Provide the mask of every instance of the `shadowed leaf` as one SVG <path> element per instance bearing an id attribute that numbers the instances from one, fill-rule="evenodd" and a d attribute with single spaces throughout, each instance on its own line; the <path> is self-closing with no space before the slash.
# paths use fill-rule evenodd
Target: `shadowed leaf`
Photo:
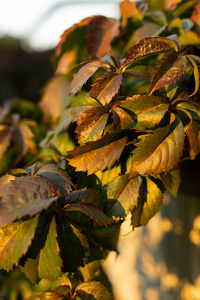
<path id="1" fill-rule="evenodd" d="M 24 267 L 20 266 L 20 268 L 21 270 L 32 283 L 37 284 L 39 282 L 38 271 L 39 255 L 38 255 L 36 259 L 28 258 L 26 262 L 25 263 Z"/>
<path id="2" fill-rule="evenodd" d="M 194 73 L 195 84 L 195 88 L 194 92 L 190 95 L 190 97 L 197 93 L 199 89 L 200 85 L 200 74 L 199 70 L 200 66 L 200 58 L 194 55 L 187 55 L 186 57 L 188 58 L 193 67 Z M 198 67 L 199 64 L 199 69 Z"/>
<path id="3" fill-rule="evenodd" d="M 65 202 L 68 204 L 74 204 L 78 203 L 85 204 L 90 204 L 101 208 L 102 206 L 102 202 L 101 193 L 98 191 L 94 189 L 84 189 L 80 190 L 77 190 L 72 192 L 65 198 Z"/>
<path id="4" fill-rule="evenodd" d="M 80 266 L 84 266 L 85 263 L 89 254 L 89 247 L 86 236 L 83 234 L 76 228 L 72 225 L 68 223 L 67 219 L 65 217 L 61 218 L 57 218 L 56 222 L 57 226 L 57 232 L 58 238 L 57 238 L 60 251 L 60 255 L 63 261 L 63 271 L 66 272 L 75 272 Z"/>
<path id="5" fill-rule="evenodd" d="M 36 173 L 41 175 L 50 182 L 50 183 L 52 187 L 55 192 L 59 191 L 64 198 L 72 189 L 72 185 L 73 185 L 67 172 L 58 166 L 54 164 L 49 164 L 40 168 L 38 172 Z"/>
<path id="6" fill-rule="evenodd" d="M 93 58 L 99 58 L 103 57 L 106 53 L 110 52 L 112 39 L 113 40 L 119 33 L 119 26 L 120 24 L 118 20 L 113 19 L 102 16 L 96 16 L 91 19 L 88 25 L 87 38 L 87 50 L 89 57 Z"/>
<path id="7" fill-rule="evenodd" d="M 27 177 L 15 177 L 15 180 L 13 180 L 13 176 L 8 178 L 7 175 L 5 175 L 7 179 L 12 179 L 7 183 L 3 184 L 0 193 L 0 226 L 3 226 L 13 221 L 18 218 L 21 218 L 27 215 L 32 216 L 43 210 L 48 208 L 58 197 L 53 197 L 55 196 L 49 183 L 45 180 L 43 178 L 26 176 Z"/>
<path id="8" fill-rule="evenodd" d="M 10 128 L 6 125 L 0 124 L 0 162 L 3 159 L 4 155 L 7 150 L 7 149 L 10 145 L 11 141 L 11 133 Z"/>
<path id="9" fill-rule="evenodd" d="M 133 129 L 136 122 L 129 113 L 128 113 L 123 109 L 117 106 L 113 106 L 115 107 L 112 107 L 113 119 L 113 126 L 114 128 L 127 129 Z"/>
<path id="10" fill-rule="evenodd" d="M 184 142 L 184 130 L 183 125 L 179 118 L 161 130 L 153 134 L 146 136 L 140 143 L 136 144 L 137 148 L 132 152 L 132 164 L 130 174 L 132 176 L 137 173 L 142 174 L 152 174 L 156 175 L 162 172 L 167 173 L 171 169 L 178 164 L 183 150 Z"/>
<path id="11" fill-rule="evenodd" d="M 159 89 L 165 86 L 175 82 L 183 75 L 187 67 L 187 60 L 185 56 L 178 57 L 178 54 L 175 52 L 171 52 L 173 53 L 170 53 L 163 59 L 156 72 L 152 79 L 152 80 L 149 91 L 149 95 L 151 95 L 154 91 Z"/>
<path id="12" fill-rule="evenodd" d="M 163 182 L 167 190 L 175 197 L 177 197 L 178 192 L 181 180 L 180 174 L 180 170 L 178 168 L 173 170 L 172 170 L 166 174 L 162 173 L 160 175 L 161 179 Z"/>
<path id="13" fill-rule="evenodd" d="M 58 243 L 56 237 L 57 237 L 56 228 L 55 217 L 53 217 L 49 229 L 44 247 L 41 251 L 40 253 L 39 264 L 38 273 L 40 278 L 43 279 L 47 279 L 52 281 L 57 279 L 58 277 L 62 275 L 62 269 L 61 271 L 62 264 L 62 260 L 59 254 L 59 248 Z"/>
<path id="14" fill-rule="evenodd" d="M 95 61 L 90 62 L 85 65 L 82 67 L 80 69 L 76 74 L 74 78 L 71 83 L 70 91 L 73 95 L 81 89 L 84 83 L 100 68 L 109 68 L 109 65 L 105 62 L 99 60 L 95 60 Z"/>
<path id="15" fill-rule="evenodd" d="M 122 75 L 120 74 L 114 74 L 110 72 L 111 73 L 106 73 L 101 76 L 96 80 L 92 86 L 92 88 L 89 93 L 91 97 L 97 98 L 102 104 L 103 105 L 109 104 L 112 99 L 118 92 L 122 83 Z"/>
<path id="16" fill-rule="evenodd" d="M 93 107 L 81 113 L 81 115 L 77 122 L 78 126 L 76 129 L 76 133 L 78 134 L 78 139 L 79 143 L 85 143 L 91 141 L 95 141 L 103 136 L 102 135 L 102 134 L 108 119 L 109 115 L 104 107 Z"/>
<path id="17" fill-rule="evenodd" d="M 39 214 L 34 217 L 24 222 L 20 221 L 16 222 L 12 224 L 8 225 L 1 229 L 0 236 L 0 268 L 2 268 L 8 271 L 12 269 L 13 265 L 18 265 L 19 260 L 27 251 L 34 237 L 36 228 L 38 223 Z"/>
<path id="18" fill-rule="evenodd" d="M 82 204 L 69 204 L 65 206 L 65 208 L 67 212 L 74 211 L 80 211 L 84 214 L 86 215 L 91 219 L 95 220 L 98 224 L 102 226 L 103 225 L 107 225 L 112 223 L 113 221 L 111 218 L 106 216 L 102 210 L 96 207 L 90 205 Z"/>
<path id="19" fill-rule="evenodd" d="M 103 300 L 101 299 L 107 300 L 111 300 L 113 299 L 111 294 L 108 290 L 101 282 L 93 281 L 89 281 L 87 282 L 79 283 L 75 290 L 76 294 L 83 300 Z"/>
<path id="20" fill-rule="evenodd" d="M 88 175 L 96 172 L 99 170 L 103 170 L 107 168 L 109 169 L 120 157 L 123 150 L 125 146 L 127 141 L 127 137 L 123 138 L 115 141 L 107 145 L 100 148 L 94 150 L 90 150 L 89 146 L 88 151 L 75 157 L 71 159 L 70 158 L 69 164 L 74 167 L 76 167 L 76 171 L 87 171 Z M 68 152 L 69 154 L 73 153 L 73 150 Z M 76 153 L 76 149 L 75 148 L 74 153 Z M 88 145 L 86 145 L 85 150 L 86 148 Z"/>

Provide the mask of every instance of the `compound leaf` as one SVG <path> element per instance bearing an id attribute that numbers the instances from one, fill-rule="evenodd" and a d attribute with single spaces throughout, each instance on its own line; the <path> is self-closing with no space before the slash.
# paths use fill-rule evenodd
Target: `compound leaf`
<path id="1" fill-rule="evenodd" d="M 38 223 L 39 213 L 35 217 L 28 220 L 24 222 L 20 221 L 8 225 L 1 229 L 0 236 L 0 267 L 8 271 L 12 269 L 13 265 L 18 265 L 19 260 L 27 251 L 34 237 L 36 228 Z"/>
<path id="2" fill-rule="evenodd" d="M 39 264 L 38 272 L 40 279 L 47 279 L 52 281 L 57 279 L 58 277 L 62 275 L 62 269 L 61 271 L 62 265 L 62 260 L 59 254 L 59 248 L 57 240 L 57 235 L 56 228 L 55 217 L 53 217 L 49 229 L 44 247 L 41 251 L 40 253 Z"/>

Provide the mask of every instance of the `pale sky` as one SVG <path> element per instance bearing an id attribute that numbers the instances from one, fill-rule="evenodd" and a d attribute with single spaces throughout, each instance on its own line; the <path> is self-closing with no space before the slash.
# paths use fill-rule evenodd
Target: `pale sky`
<path id="1" fill-rule="evenodd" d="M 59 40 L 60 35 L 68 28 L 86 17 L 94 15 L 104 15 L 110 17 L 119 18 L 119 4 L 120 0 L 52 0 L 0 0 L 0 36 L 5 35 L 11 35 L 20 38 L 24 38 L 33 47 L 37 49 L 46 49 L 51 47 L 55 47 Z"/>

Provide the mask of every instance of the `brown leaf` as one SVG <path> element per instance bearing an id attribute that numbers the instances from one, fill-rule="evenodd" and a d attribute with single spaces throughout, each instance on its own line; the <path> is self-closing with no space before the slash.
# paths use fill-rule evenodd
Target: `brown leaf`
<path id="1" fill-rule="evenodd" d="M 191 20 L 195 23 L 200 26 L 200 2 L 196 2 L 198 3 L 196 4 L 194 10 L 192 14 Z"/>
<path id="2" fill-rule="evenodd" d="M 88 25 L 87 40 L 87 51 L 90 58 L 100 58 L 104 56 L 107 52 L 110 52 L 111 47 L 111 43 L 114 38 L 119 35 L 119 25 L 120 25 L 119 21 L 111 18 L 109 18 L 102 16 L 96 16 L 98 17 L 93 17 L 90 21 Z"/>

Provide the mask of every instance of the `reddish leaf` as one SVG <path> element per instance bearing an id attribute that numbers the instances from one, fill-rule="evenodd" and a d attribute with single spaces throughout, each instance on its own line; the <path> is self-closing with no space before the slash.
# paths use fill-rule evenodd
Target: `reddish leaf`
<path id="1" fill-rule="evenodd" d="M 11 132 L 9 126 L 1 124 L 0 127 L 0 162 L 4 156 L 5 152 L 6 152 L 8 147 L 9 147 L 11 140 Z"/>
<path id="2" fill-rule="evenodd" d="M 143 39 L 140 42 L 135 45 L 134 46 L 129 52 L 128 56 L 126 57 L 125 64 L 129 64 L 143 59 L 150 55 L 153 55 L 159 53 L 163 53 L 167 52 L 178 51 L 178 47 L 176 43 L 170 39 L 169 38 L 161 37 L 151 37 Z"/>
<path id="3" fill-rule="evenodd" d="M 195 23 L 200 26 L 200 2 L 197 2 L 195 6 L 195 8 L 192 14 L 191 20 Z"/>
<path id="4" fill-rule="evenodd" d="M 91 141 L 95 141 L 100 138 L 101 138 L 102 134 L 108 119 L 109 115 L 104 107 L 93 107 L 93 108 L 86 110 L 82 112 L 80 117 L 77 122 L 78 126 L 76 130 L 76 132 L 78 135 L 78 139 L 79 143 L 85 143 Z"/>
<path id="5" fill-rule="evenodd" d="M 185 56 L 180 56 L 179 58 L 177 52 L 173 52 L 171 53 L 170 53 L 163 59 L 156 72 L 152 79 L 152 80 L 149 91 L 149 95 L 151 95 L 154 91 L 159 89 L 167 85 L 167 86 L 177 81 L 184 73 L 187 67 L 187 60 Z"/>
<path id="6" fill-rule="evenodd" d="M 74 78 L 71 83 L 70 91 L 73 95 L 81 89 L 84 83 L 100 68 L 108 68 L 110 67 L 106 62 L 98 60 L 96 60 L 91 62 L 90 62 L 85 65 L 82 67 L 80 69 L 76 74 Z"/>
<path id="7" fill-rule="evenodd" d="M 118 92 L 122 83 L 122 75 L 120 74 L 114 74 L 111 72 L 107 73 L 106 73 L 99 77 L 92 86 L 92 88 L 89 93 L 91 97 L 97 98 L 102 104 L 103 105 L 109 104 L 112 99 Z"/>
<path id="8" fill-rule="evenodd" d="M 109 18 L 102 16 L 96 16 L 98 17 L 93 17 L 90 21 L 88 25 L 87 38 L 87 50 L 89 57 L 93 58 L 100 58 L 108 52 L 110 52 L 111 47 L 111 43 L 114 38 L 119 35 L 119 28 L 120 22 L 117 20 Z"/>
<path id="9" fill-rule="evenodd" d="M 97 149 L 93 150 L 88 149 L 88 151 L 73 158 L 69 161 L 69 164 L 74 167 L 76 167 L 76 171 L 87 171 L 88 175 L 96 172 L 99 170 L 103 170 L 107 168 L 109 169 L 120 157 L 123 150 L 125 146 L 127 141 L 127 137 L 123 138 L 115 141 L 107 145 Z M 68 151 L 70 156 L 70 152 L 73 153 L 73 151 Z M 89 146 L 87 145 L 86 145 L 85 149 Z"/>

